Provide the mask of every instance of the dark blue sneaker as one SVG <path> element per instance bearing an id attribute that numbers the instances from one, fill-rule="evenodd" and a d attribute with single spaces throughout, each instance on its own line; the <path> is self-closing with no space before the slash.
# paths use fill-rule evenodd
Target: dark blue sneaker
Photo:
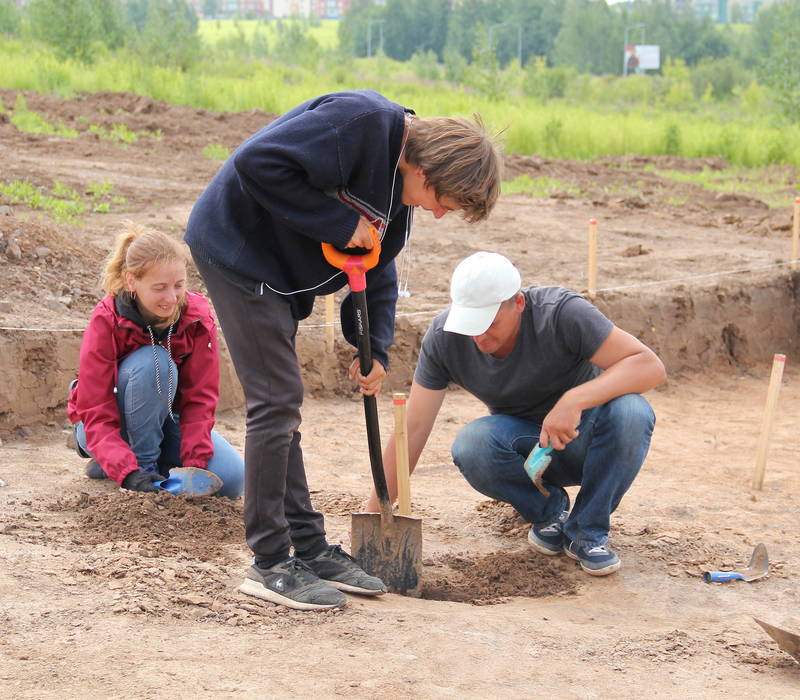
<path id="1" fill-rule="evenodd" d="M 528 535 L 528 540 L 532 547 L 541 553 L 549 556 L 553 556 L 561 553 L 564 543 L 563 525 L 567 518 L 569 511 L 565 509 L 555 521 L 540 525 L 532 525 Z"/>
<path id="2" fill-rule="evenodd" d="M 604 576 L 617 571 L 622 566 L 619 557 L 609 548 L 605 545 L 585 545 L 579 546 L 574 542 L 565 540 L 563 550 L 566 555 L 575 560 L 580 562 L 581 568 L 587 573 L 594 576 Z"/>

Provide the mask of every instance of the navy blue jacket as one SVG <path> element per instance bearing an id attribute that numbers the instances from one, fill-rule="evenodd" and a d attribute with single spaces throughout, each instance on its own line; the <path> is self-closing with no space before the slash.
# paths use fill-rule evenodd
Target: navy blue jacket
<path id="1" fill-rule="evenodd" d="M 240 145 L 219 171 L 194 206 L 189 219 L 185 239 L 194 255 L 285 295 L 296 319 L 306 318 L 312 311 L 315 297 L 332 293 L 348 283 L 345 274 L 325 262 L 319 243 L 327 242 L 343 249 L 353 235 L 360 214 L 378 228 L 382 236 L 382 249 L 378 265 L 367 274 L 367 298 L 372 348 L 375 357 L 388 367 L 388 349 L 393 340 L 397 285 L 394 259 L 404 244 L 411 213 L 401 200 L 403 180 L 396 168 L 403 143 L 405 113 L 414 113 L 372 91 L 361 90 L 328 94 L 303 103 L 269 124 Z M 352 302 L 349 294 L 340 309 L 345 338 L 355 346 Z"/>

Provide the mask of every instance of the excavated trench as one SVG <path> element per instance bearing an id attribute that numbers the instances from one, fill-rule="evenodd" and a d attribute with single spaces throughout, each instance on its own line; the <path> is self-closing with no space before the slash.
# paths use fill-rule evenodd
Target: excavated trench
<path id="1" fill-rule="evenodd" d="M 798 293 L 800 274 L 789 272 L 765 278 L 727 279 L 711 286 L 680 286 L 658 292 L 645 288 L 638 293 L 624 292 L 605 293 L 595 300 L 598 307 L 620 326 L 653 348 L 664 361 L 672 381 L 679 381 L 680 376 L 713 368 L 731 367 L 742 370 L 768 364 L 774 352 L 786 354 L 790 361 L 798 353 Z M 0 437 L 9 437 L 27 427 L 51 423 L 52 428 L 63 424 L 66 386 L 76 373 L 81 333 L 23 332 L 0 331 Z M 321 327 L 302 328 L 296 341 L 307 393 L 314 396 L 348 393 L 352 390 L 343 370 L 352 356 L 352 348 L 339 338 L 334 353 L 326 353 Z M 418 316 L 398 317 L 390 376 L 384 388 L 389 391 L 405 390 L 409 386 L 420 343 L 430 318 Z M 241 409 L 244 401 L 227 354 L 223 349 L 220 410 Z"/>

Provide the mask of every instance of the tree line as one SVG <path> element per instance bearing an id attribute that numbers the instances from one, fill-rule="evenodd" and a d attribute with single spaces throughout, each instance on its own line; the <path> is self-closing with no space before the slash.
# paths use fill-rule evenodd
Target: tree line
<path id="1" fill-rule="evenodd" d="M 711 90 L 714 99 L 723 99 L 751 84 L 754 78 L 770 88 L 790 119 L 800 121 L 800 13 L 800 0 L 778 0 L 761 9 L 753 26 L 744 31 L 730 25 L 719 25 L 674 6 L 670 0 L 642 0 L 610 6 L 602 0 L 388 0 L 380 6 L 369 0 L 354 0 L 339 27 L 339 46 L 335 56 L 323 56 L 301 23 L 289 24 L 271 46 L 258 34 L 259 46 L 249 46 L 243 33 L 228 42 L 227 50 L 244 58 L 268 59 L 290 64 L 316 60 L 329 65 L 348 58 L 382 53 L 399 61 L 410 61 L 419 78 L 445 79 L 500 96 L 504 88 L 500 69 L 516 65 L 527 72 L 528 92 L 544 99 L 563 97 L 565 84 L 575 75 L 619 75 L 623 70 L 623 46 L 627 35 L 628 42 L 660 45 L 663 72 L 676 65 L 689 67 L 697 98 Z M 58 55 L 91 62 L 102 50 L 129 50 L 152 64 L 176 66 L 185 70 L 200 61 L 214 61 L 214 56 L 201 43 L 197 33 L 197 16 L 184 0 L 128 0 L 122 3 L 105 0 L 33 0 L 21 9 L 11 0 L 0 0 L 0 35 L 24 35 L 51 45 Z"/>
<path id="2" fill-rule="evenodd" d="M 59 56 L 89 62 L 104 50 L 129 49 L 154 64 L 175 66 L 186 68 L 196 60 L 200 53 L 201 45 L 197 32 L 198 21 L 196 13 L 182 0 L 128 0 L 122 3 L 105 0 L 32 0 L 20 9 L 12 0 L 0 0 L 0 35 L 29 37 L 52 46 Z"/>

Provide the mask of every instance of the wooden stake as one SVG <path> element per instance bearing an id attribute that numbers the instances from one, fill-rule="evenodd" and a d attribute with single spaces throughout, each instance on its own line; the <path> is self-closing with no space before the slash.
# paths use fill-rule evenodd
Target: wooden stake
<path id="1" fill-rule="evenodd" d="M 800 198 L 796 198 L 794 201 L 793 220 L 792 247 L 791 258 L 791 270 L 794 271 L 798 268 L 798 258 L 800 254 Z"/>
<path id="2" fill-rule="evenodd" d="M 597 221 L 592 218 L 589 222 L 588 249 L 588 296 L 592 301 L 596 297 L 597 289 Z"/>
<path id="3" fill-rule="evenodd" d="M 392 393 L 394 411 L 396 464 L 398 493 L 398 510 L 400 515 L 411 516 L 410 487 L 408 445 L 406 408 L 406 395 L 402 393 Z"/>
<path id="4" fill-rule="evenodd" d="M 763 486 L 767 454 L 782 377 L 785 364 L 785 354 L 774 354 L 773 362 L 766 403 L 762 419 L 761 430 L 757 447 L 756 459 L 752 485 L 754 489 L 761 490 Z"/>
<path id="5" fill-rule="evenodd" d="M 334 352 L 335 331 L 334 320 L 334 294 L 325 295 L 325 328 L 326 350 L 330 355 Z"/>

